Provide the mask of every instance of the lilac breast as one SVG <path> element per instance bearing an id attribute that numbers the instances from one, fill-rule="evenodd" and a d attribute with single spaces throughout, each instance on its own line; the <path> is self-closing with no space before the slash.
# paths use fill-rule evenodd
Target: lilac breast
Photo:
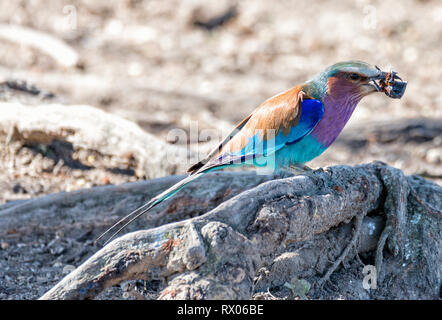
<path id="1" fill-rule="evenodd" d="M 355 95 L 350 97 L 345 95 L 341 98 L 335 99 L 326 94 L 323 99 L 324 109 L 324 113 L 323 117 L 311 134 L 313 136 L 326 148 L 332 144 L 341 132 L 348 121 L 361 98 Z"/>

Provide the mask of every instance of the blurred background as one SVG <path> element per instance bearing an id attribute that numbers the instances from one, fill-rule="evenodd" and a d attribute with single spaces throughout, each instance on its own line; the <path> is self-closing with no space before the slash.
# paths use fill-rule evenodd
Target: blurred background
<path id="1" fill-rule="evenodd" d="M 340 139 L 319 158 L 309 164 L 313 167 L 341 164 L 352 164 L 381 160 L 412 174 L 419 174 L 440 183 L 442 176 L 442 93 L 441 89 L 442 61 L 442 2 L 435 0 L 378 1 L 372 0 L 344 1 L 281 1 L 225 0 L 213 1 L 191 0 L 130 0 L 118 1 L 98 0 L 70 1 L 29 0 L 29 1 L 0 1 L 0 101 L 10 103 L 0 105 L 3 114 L 17 108 L 17 104 L 31 106 L 56 104 L 60 106 L 88 105 L 139 125 L 147 135 L 145 149 L 151 150 L 149 144 L 178 146 L 187 150 L 179 156 L 183 164 L 163 168 L 159 157 L 150 156 L 143 167 L 138 165 L 141 155 L 129 148 L 119 152 L 109 152 L 93 145 L 61 141 L 48 139 L 26 140 L 24 135 L 11 130 L 11 122 L 0 124 L 0 131 L 5 144 L 0 148 L 2 201 L 27 198 L 52 192 L 73 190 L 103 184 L 112 184 L 183 173 L 190 160 L 184 163 L 185 154 L 204 154 L 239 121 L 266 99 L 308 79 L 329 65 L 342 60 L 358 59 L 377 65 L 384 70 L 394 69 L 409 85 L 402 100 L 394 100 L 380 94 L 369 96 L 360 103 Z M 177 129 L 190 133 L 196 124 L 198 132 L 214 129 L 220 136 L 189 134 L 186 139 L 178 139 L 170 132 Z M 35 116 L 29 109 L 21 109 L 19 121 L 28 114 Z M 14 130 L 26 130 L 21 122 Z M 121 144 L 113 143 L 112 148 L 118 149 Z"/>
<path id="2" fill-rule="evenodd" d="M 184 173 L 188 166 L 211 148 L 241 120 L 266 99 L 312 77 L 326 67 L 339 61 L 354 59 L 377 65 L 384 70 L 394 69 L 409 84 L 402 100 L 389 99 L 383 94 L 370 95 L 361 102 L 338 140 L 320 157 L 308 164 L 314 168 L 340 164 L 352 165 L 380 160 L 411 174 L 417 174 L 438 183 L 442 183 L 442 2 L 438 0 L 377 1 L 373 0 L 344 1 L 162 0 L 87 0 L 81 1 L 65 0 L 1 0 L 0 5 L 0 212 L 26 199 L 62 191 L 71 191 L 101 185 L 122 183 Z M 60 215 L 59 228 L 53 229 L 43 223 L 26 222 L 0 234 L 0 299 L 37 299 L 78 264 L 98 249 L 92 244 L 98 233 L 115 220 L 114 211 L 125 212 L 130 204 L 124 201 L 109 212 L 102 212 L 85 224 L 78 218 Z M 83 204 L 86 218 L 93 216 L 86 200 Z M 114 299 L 120 293 L 107 296 Z"/>

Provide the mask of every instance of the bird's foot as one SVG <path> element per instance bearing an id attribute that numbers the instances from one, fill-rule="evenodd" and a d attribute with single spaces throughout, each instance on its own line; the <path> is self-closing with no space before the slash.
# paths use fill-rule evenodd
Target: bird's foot
<path id="1" fill-rule="evenodd" d="M 316 183 L 317 183 L 322 180 L 318 177 L 318 176 L 314 174 L 314 170 L 311 168 L 305 165 L 290 165 L 288 168 L 290 172 L 296 176 L 297 175 L 304 175 L 310 178 Z"/>

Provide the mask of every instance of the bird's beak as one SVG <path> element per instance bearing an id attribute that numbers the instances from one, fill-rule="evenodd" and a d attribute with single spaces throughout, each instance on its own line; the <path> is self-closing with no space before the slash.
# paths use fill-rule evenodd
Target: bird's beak
<path id="1" fill-rule="evenodd" d="M 398 99 L 402 97 L 405 91 L 408 82 L 402 80 L 397 74 L 398 73 L 393 71 L 387 72 L 381 71 L 377 66 L 376 68 L 379 72 L 375 75 L 370 77 L 369 81 L 373 83 L 369 84 L 374 87 L 376 92 L 384 92 L 387 96 L 391 98 Z"/>

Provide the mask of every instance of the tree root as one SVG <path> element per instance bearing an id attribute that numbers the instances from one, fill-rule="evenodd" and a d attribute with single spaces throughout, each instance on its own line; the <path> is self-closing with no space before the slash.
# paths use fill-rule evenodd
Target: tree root
<path id="1" fill-rule="evenodd" d="M 379 239 L 376 251 L 375 264 L 377 272 L 377 282 L 381 283 L 383 280 L 382 273 L 383 256 L 383 252 L 386 242 L 386 241 L 390 236 L 392 232 L 392 227 L 390 226 L 386 226 L 382 232 L 381 236 Z"/>
<path id="2" fill-rule="evenodd" d="M 390 167 L 384 165 L 380 170 L 380 176 L 386 189 L 387 196 L 384 203 L 384 210 L 387 217 L 386 224 L 378 243 L 376 254 L 376 260 L 377 282 L 380 283 L 383 281 L 383 272 L 382 268 L 383 260 L 383 252 L 387 239 L 389 242 L 389 247 L 395 256 L 399 256 L 401 262 L 404 258 L 406 247 L 405 246 L 407 235 L 407 214 L 408 196 L 411 195 L 421 206 L 428 214 L 436 215 L 440 215 L 441 211 L 435 210 L 426 204 L 419 196 L 413 188 L 406 176 L 398 169 Z"/>
<path id="3" fill-rule="evenodd" d="M 353 219 L 355 219 L 354 226 L 354 233 L 349 244 L 347 245 L 341 255 L 333 264 L 328 270 L 326 274 L 316 283 L 318 287 L 322 287 L 325 282 L 329 279 L 331 275 L 339 266 L 349 255 L 350 250 L 355 247 L 360 236 L 364 215 L 360 214 L 362 215 L 358 215 Z"/>
<path id="4" fill-rule="evenodd" d="M 287 263 L 281 263 L 284 272 L 297 274 L 306 269 L 312 277 L 326 267 L 322 251 L 318 250 L 318 255 L 306 254 L 316 251 L 308 246 L 327 244 L 326 250 L 338 257 L 318 283 L 323 284 L 345 259 L 350 259 L 351 248 L 357 248 L 356 253 L 378 247 L 377 259 L 378 268 L 382 268 L 382 250 L 387 239 L 392 250 L 398 255 L 403 254 L 403 243 L 407 244 L 409 235 L 401 229 L 406 225 L 409 203 L 405 202 L 408 194 L 407 184 L 412 182 L 421 196 L 427 186 L 420 180 L 408 179 L 398 170 L 379 163 L 353 167 L 341 166 L 331 167 L 322 172 L 315 172 L 321 183 L 299 176 L 265 182 L 224 202 L 204 215 L 150 229 L 127 234 L 113 241 L 96 253 L 40 298 L 43 299 L 81 299 L 94 298 L 104 289 L 130 279 L 161 279 L 166 284 L 159 294 L 159 299 L 250 299 L 255 289 L 266 285 L 265 276 L 261 271 L 272 265 L 274 272 L 279 262 L 291 261 L 294 270 L 287 270 Z M 430 185 L 431 195 L 425 197 L 430 199 L 431 207 L 441 207 L 442 193 L 440 186 Z M 342 249 L 331 235 L 347 239 L 346 232 L 351 232 L 347 223 L 355 219 L 355 228 L 350 242 Z M 387 225 L 377 246 L 381 226 L 376 218 L 367 216 L 368 212 L 386 212 Z M 429 286 L 433 286 L 441 280 L 435 277 Z M 325 243 L 319 238 L 328 239 Z"/>

